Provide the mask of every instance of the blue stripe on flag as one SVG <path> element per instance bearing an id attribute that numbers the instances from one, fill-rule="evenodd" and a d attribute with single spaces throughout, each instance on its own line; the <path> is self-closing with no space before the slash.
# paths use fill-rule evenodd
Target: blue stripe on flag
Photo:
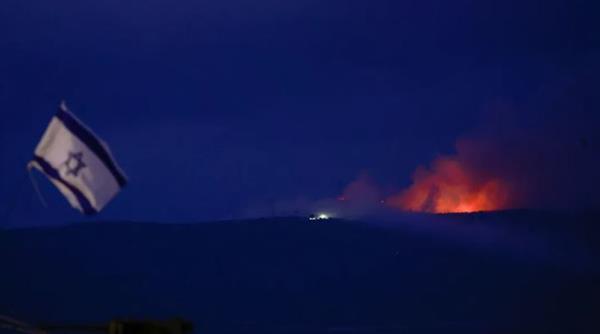
<path id="1" fill-rule="evenodd" d="M 59 172 L 55 169 L 43 158 L 38 156 L 34 156 L 34 161 L 36 161 L 43 170 L 44 173 L 55 180 L 59 182 L 69 189 L 75 196 L 79 202 L 84 214 L 88 215 L 92 215 L 98 212 L 93 208 L 91 204 L 81 191 L 72 185 L 67 182 L 60 176 Z"/>
<path id="2" fill-rule="evenodd" d="M 93 133 L 92 133 L 75 118 L 61 108 L 60 107 L 56 115 L 56 116 L 65 126 L 70 131 L 89 147 L 89 148 L 104 164 L 114 177 L 121 188 L 122 188 L 126 185 L 127 181 L 124 175 L 119 170 L 110 155 Z"/>

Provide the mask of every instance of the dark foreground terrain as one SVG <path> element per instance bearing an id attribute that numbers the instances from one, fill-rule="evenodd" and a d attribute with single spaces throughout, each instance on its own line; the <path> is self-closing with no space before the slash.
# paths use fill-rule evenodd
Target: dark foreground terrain
<path id="1" fill-rule="evenodd" d="M 443 216 L 409 216 L 376 223 L 333 220 L 316 224 L 300 218 L 292 218 L 181 225 L 141 223 L 77 223 L 65 227 L 0 230 L 0 313 L 37 323 L 100 323 L 115 317 L 160 318 L 182 316 L 194 321 L 197 333 L 560 333 L 600 332 L 600 268 L 598 250 L 600 216 L 592 213 L 561 214 L 516 211 L 499 213 Z"/>

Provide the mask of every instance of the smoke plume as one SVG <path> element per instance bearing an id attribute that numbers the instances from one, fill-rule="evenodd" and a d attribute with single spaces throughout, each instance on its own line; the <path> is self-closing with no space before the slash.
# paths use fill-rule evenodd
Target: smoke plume
<path id="1" fill-rule="evenodd" d="M 600 185 L 600 147 L 597 142 L 600 128 L 597 123 L 600 104 L 594 87 L 599 87 L 597 78 L 587 74 L 558 86 L 543 88 L 535 101 L 521 106 L 509 105 L 497 105 L 487 110 L 482 126 L 476 131 L 456 141 L 454 154 L 439 156 L 426 167 L 418 167 L 412 177 L 412 184 L 407 188 L 389 197 L 386 203 L 393 208 L 408 211 L 435 212 L 466 212 L 521 208 L 586 209 L 600 208 L 600 197 L 597 190 Z"/>

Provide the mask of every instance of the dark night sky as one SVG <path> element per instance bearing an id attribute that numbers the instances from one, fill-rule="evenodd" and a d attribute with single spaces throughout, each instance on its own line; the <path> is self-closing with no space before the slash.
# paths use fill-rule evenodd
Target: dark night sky
<path id="1" fill-rule="evenodd" d="M 600 30 L 594 1 L 365 1 L 269 0 L 171 1 L 161 0 L 45 1 L 4 0 L 0 6 L 0 153 L 0 200 L 3 212 L 15 202 L 14 224 L 44 224 L 82 219 L 45 180 L 39 177 L 51 208 L 45 209 L 40 206 L 26 177 L 25 165 L 60 100 L 66 99 L 72 111 L 108 142 L 131 183 L 96 219 L 164 220 L 171 221 L 218 219 L 242 216 L 251 208 L 280 200 L 333 198 L 362 171 L 368 173 L 387 193 L 408 186 L 414 167 L 430 162 L 438 154 L 452 154 L 456 139 L 492 127 L 503 133 L 529 128 L 549 137 L 556 124 L 564 126 L 567 141 L 585 139 L 586 144 L 597 150 L 599 121 Z"/>

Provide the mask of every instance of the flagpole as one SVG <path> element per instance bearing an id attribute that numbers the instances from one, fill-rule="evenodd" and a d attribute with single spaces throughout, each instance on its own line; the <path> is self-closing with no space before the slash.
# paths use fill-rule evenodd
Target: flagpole
<path id="1" fill-rule="evenodd" d="M 29 166 L 27 168 L 29 177 L 34 189 L 35 190 L 38 197 L 38 198 L 44 207 L 45 208 L 49 207 L 48 206 L 47 203 L 42 194 L 38 184 L 33 175 L 31 171 L 31 165 L 27 165 Z"/>

